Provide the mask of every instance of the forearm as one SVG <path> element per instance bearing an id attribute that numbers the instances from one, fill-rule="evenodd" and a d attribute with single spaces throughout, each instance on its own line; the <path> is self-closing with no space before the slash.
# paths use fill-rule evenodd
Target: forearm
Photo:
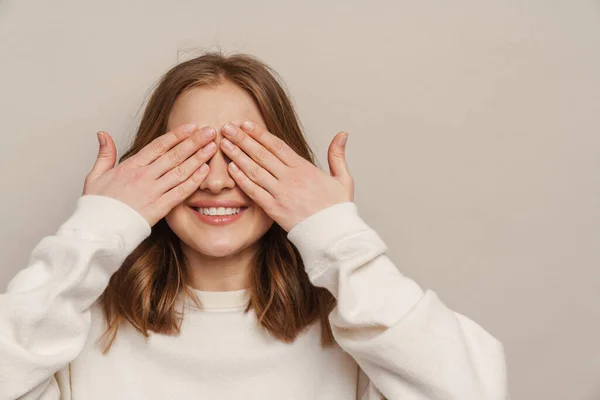
<path id="1" fill-rule="evenodd" d="M 463 400 L 508 399 L 504 353 L 501 343 L 474 322 L 446 307 L 433 291 L 423 291 L 415 281 L 403 275 L 386 254 L 387 248 L 379 236 L 359 217 L 354 203 L 343 203 L 326 209 L 302 222 L 289 232 L 290 240 L 297 246 L 303 258 L 310 280 L 317 286 L 326 287 L 337 298 L 337 305 L 329 317 L 337 343 L 353 356 L 378 389 L 389 399 L 459 399 Z"/>
<path id="2" fill-rule="evenodd" d="M 107 286 L 110 277 L 118 268 L 126 256 L 151 232 L 148 224 L 132 210 L 116 200 L 100 196 L 85 196 L 79 199 L 75 213 L 58 229 L 56 235 L 44 237 L 32 251 L 28 266 L 19 272 L 8 284 L 7 292 L 0 295 L 0 399 L 13 399 L 41 386 L 79 354 L 86 340 L 90 325 L 89 307 L 97 300 Z"/>

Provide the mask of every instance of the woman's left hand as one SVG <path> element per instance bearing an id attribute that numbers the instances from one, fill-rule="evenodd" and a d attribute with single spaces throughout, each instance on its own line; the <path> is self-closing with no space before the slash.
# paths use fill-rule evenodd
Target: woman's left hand
<path id="1" fill-rule="evenodd" d="M 327 174 L 292 150 L 284 141 L 269 132 L 254 121 L 246 121 L 242 124 L 228 123 L 222 129 L 224 136 L 220 144 L 221 149 L 232 161 L 229 165 L 229 173 L 244 192 L 288 233 L 298 223 L 319 211 L 333 205 L 354 200 L 354 182 L 349 172 L 345 157 L 345 146 L 348 133 L 340 132 L 334 138 L 328 149 L 328 159 L 331 175 Z M 229 148 L 228 143 L 234 145 Z"/>

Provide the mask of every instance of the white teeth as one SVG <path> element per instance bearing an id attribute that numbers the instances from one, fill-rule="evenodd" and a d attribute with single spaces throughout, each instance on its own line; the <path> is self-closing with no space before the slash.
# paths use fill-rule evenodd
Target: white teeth
<path id="1" fill-rule="evenodd" d="M 201 214 L 214 216 L 215 215 L 232 215 L 237 214 L 243 209 L 241 208 L 228 208 L 220 207 L 218 208 L 212 207 L 210 208 L 197 208 L 197 209 Z"/>

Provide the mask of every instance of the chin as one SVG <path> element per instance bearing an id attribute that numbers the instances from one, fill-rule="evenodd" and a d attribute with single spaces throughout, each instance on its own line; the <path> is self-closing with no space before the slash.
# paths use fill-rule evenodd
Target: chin
<path id="1" fill-rule="evenodd" d="M 208 257 L 221 258 L 231 256 L 241 252 L 246 248 L 252 246 L 254 243 L 247 244 L 225 239 L 226 240 L 210 240 L 186 242 L 182 240 L 182 241 L 186 246 L 203 255 Z"/>

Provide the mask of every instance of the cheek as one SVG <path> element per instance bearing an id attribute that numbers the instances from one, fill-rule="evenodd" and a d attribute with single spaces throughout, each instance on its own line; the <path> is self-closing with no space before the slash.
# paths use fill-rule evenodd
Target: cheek
<path id="1" fill-rule="evenodd" d="M 170 228 L 177 236 L 181 238 L 186 229 L 185 226 L 185 214 L 186 210 L 185 210 L 183 205 L 179 205 L 174 208 L 165 216 L 165 220 L 167 224 Z"/>
<path id="2" fill-rule="evenodd" d="M 251 229 L 250 232 L 252 232 L 251 237 L 247 238 L 255 243 L 257 241 L 270 229 L 274 222 L 262 209 L 255 205 L 254 204 L 252 212 L 254 214 L 248 219 L 252 222 L 247 222 L 246 227 Z M 242 229 L 244 224 L 241 224 Z"/>

